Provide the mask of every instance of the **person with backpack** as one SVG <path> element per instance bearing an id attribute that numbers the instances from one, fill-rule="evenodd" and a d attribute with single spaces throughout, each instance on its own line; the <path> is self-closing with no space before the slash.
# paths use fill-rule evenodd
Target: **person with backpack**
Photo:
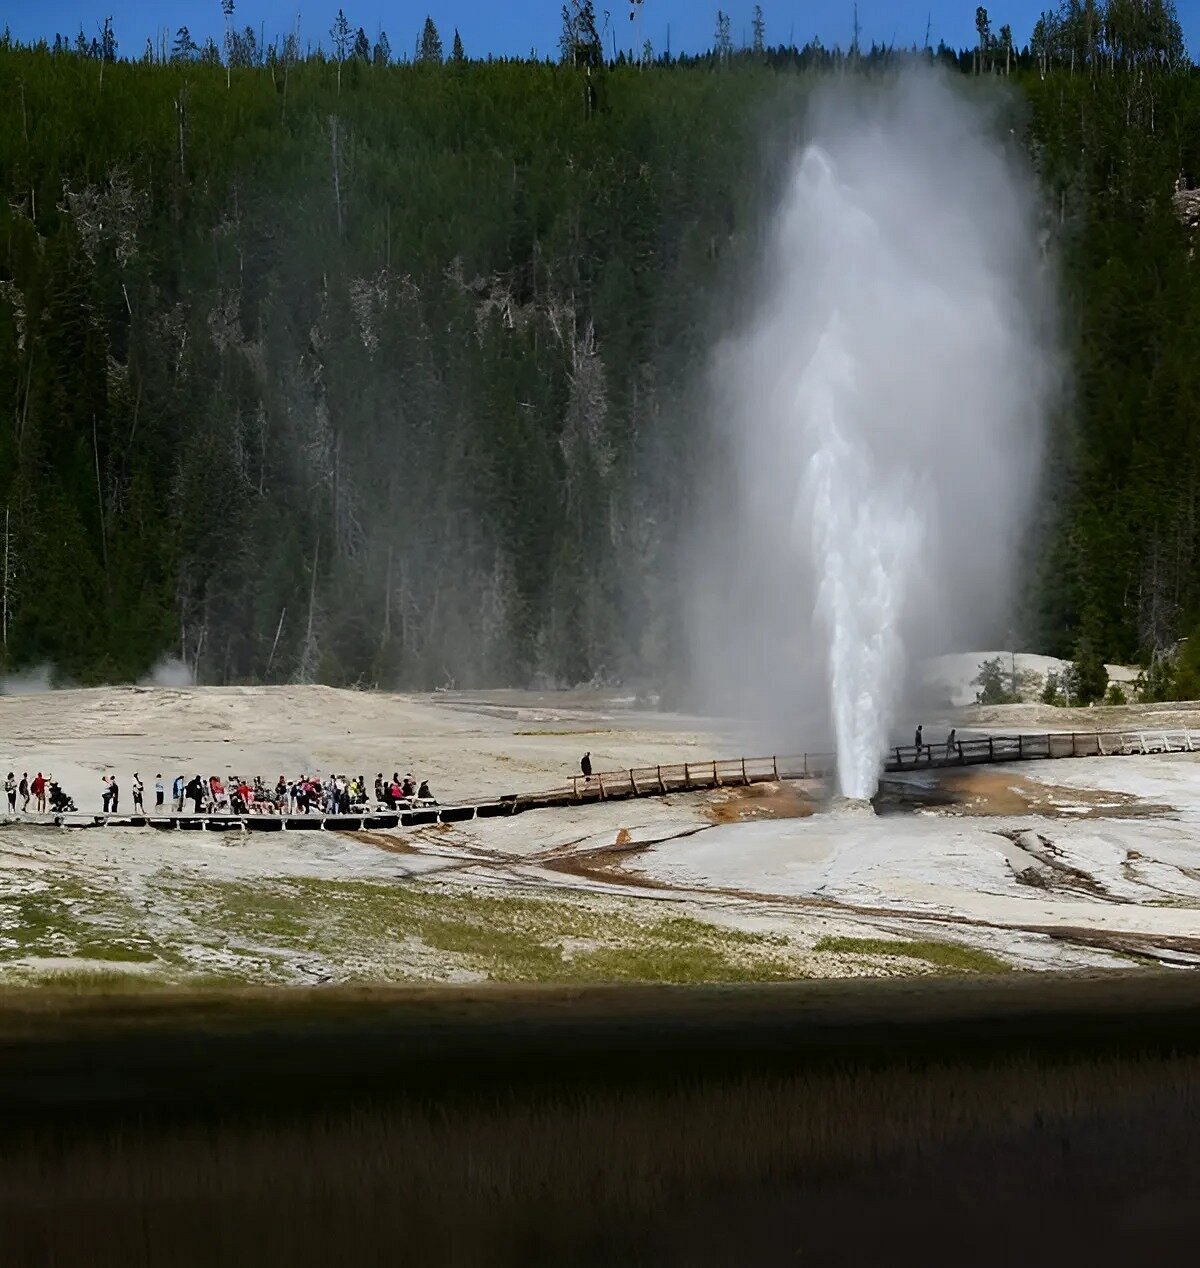
<path id="1" fill-rule="evenodd" d="M 182 813 L 185 796 L 185 781 L 183 775 L 177 775 L 174 780 L 172 786 L 172 792 L 174 808 L 177 813 Z"/>
<path id="2" fill-rule="evenodd" d="M 10 771 L 6 778 L 4 787 L 8 800 L 9 808 L 10 812 L 15 813 L 16 807 L 17 785 L 15 778 L 14 772 Z"/>
<path id="3" fill-rule="evenodd" d="M 140 813 L 144 814 L 144 785 L 140 778 L 140 774 L 135 772 L 132 786 L 133 808 L 135 813 Z"/>

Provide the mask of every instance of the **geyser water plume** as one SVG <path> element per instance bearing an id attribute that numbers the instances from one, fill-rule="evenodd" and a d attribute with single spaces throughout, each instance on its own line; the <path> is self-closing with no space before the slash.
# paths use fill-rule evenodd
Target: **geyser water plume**
<path id="1" fill-rule="evenodd" d="M 882 754 L 893 738 L 914 659 L 1009 626 L 1015 552 L 1035 488 L 1044 420 L 1056 372 L 1049 270 L 1039 240 L 1033 180 L 1020 153 L 999 137 L 997 95 L 963 91 L 931 72 L 913 70 L 887 81 L 844 82 L 818 95 L 808 119 L 810 139 L 795 160 L 770 234 L 753 319 L 716 357 L 715 391 L 738 478 L 721 520 L 720 551 L 706 553 L 705 575 L 721 584 L 705 587 L 699 651 L 712 679 L 739 682 L 743 706 L 775 720 L 776 742 L 811 745 L 820 719 L 837 752 L 840 792 L 858 800 L 874 793 Z"/>

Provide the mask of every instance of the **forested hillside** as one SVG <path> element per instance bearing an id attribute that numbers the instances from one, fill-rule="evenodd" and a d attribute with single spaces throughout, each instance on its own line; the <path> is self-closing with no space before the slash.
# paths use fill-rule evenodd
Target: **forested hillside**
<path id="1" fill-rule="evenodd" d="M 705 461 L 705 373 L 711 347 L 741 302 L 771 194 L 808 91 L 826 74 L 885 74 L 903 56 L 938 59 L 973 92 L 1011 89 L 1007 115 L 1044 181 L 1047 231 L 1060 257 L 1073 391 L 1054 429 L 1042 521 L 1031 528 L 1022 639 L 1037 650 L 1071 655 L 1082 642 L 1110 659 L 1152 655 L 1200 623 L 1200 270 L 1174 191 L 1200 177 L 1200 86 L 1163 4 L 1070 5 L 1020 50 L 1006 27 L 963 54 L 834 53 L 722 44 L 700 59 L 604 60 L 581 5 L 568 13 L 561 63 L 472 61 L 429 43 L 414 63 L 392 65 L 386 47 L 299 57 L 295 45 L 198 50 L 188 42 L 123 61 L 113 39 L 0 50 L 0 512 L 3 516 L 3 665 L 49 664 L 77 682 L 138 677 L 163 655 L 181 655 L 203 682 L 320 680 L 408 687 L 656 678 L 681 652 L 676 546 L 687 533 L 695 467 Z"/>

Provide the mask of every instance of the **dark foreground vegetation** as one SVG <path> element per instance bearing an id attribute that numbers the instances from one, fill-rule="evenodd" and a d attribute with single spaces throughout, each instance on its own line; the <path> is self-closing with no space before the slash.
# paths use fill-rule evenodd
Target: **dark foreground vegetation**
<path id="1" fill-rule="evenodd" d="M 1200 88 L 1170 2 L 1069 3 L 1025 33 L 981 12 L 979 47 L 964 53 L 779 47 L 769 4 L 754 25 L 754 47 L 736 51 L 725 16 L 710 54 L 683 60 L 643 49 L 645 65 L 605 57 L 585 4 L 570 3 L 561 63 L 475 61 L 426 30 L 417 62 L 401 66 L 345 23 L 332 51 L 303 56 L 294 37 L 264 47 L 251 29 L 202 50 L 182 31 L 170 50 L 117 30 L 23 49 L 0 40 L 0 492 L 4 666 L 43 664 L 84 683 L 140 676 L 164 653 L 180 654 L 203 682 L 322 681 L 420 687 L 666 676 L 681 661 L 679 546 L 690 539 L 697 482 L 720 466 L 704 439 L 709 354 L 754 293 L 767 213 L 802 131 L 804 100 L 832 74 L 887 75 L 905 60 L 938 63 L 969 92 L 1002 99 L 996 126 L 1028 152 L 1042 183 L 1047 246 L 1061 265 L 1073 389 L 1053 428 L 1045 506 L 1027 557 L 1024 632 L 1030 646 L 1060 655 L 1149 660 L 1200 621 L 1200 438 L 1196 346 L 1200 307 L 1193 233 L 1174 191 L 1200 181 Z"/>
<path id="2" fill-rule="evenodd" d="M 1192 977 L 1156 974 L 1103 979 L 1040 979 L 681 990 L 333 992 L 104 998 L 12 997 L 0 1013 L 0 1240 L 4 1264 L 419 1264 L 1170 1263 L 1200 1195 L 1200 991 Z"/>

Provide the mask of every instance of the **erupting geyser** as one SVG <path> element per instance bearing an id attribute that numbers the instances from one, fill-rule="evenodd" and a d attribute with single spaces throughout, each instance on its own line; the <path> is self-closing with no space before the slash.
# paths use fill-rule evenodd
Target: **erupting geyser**
<path id="1" fill-rule="evenodd" d="M 916 70 L 888 81 L 841 84 L 820 96 L 810 112 L 809 141 L 795 160 L 770 234 L 752 322 L 717 357 L 716 384 L 740 475 L 722 536 L 732 552 L 718 595 L 710 586 L 706 626 L 724 669 L 757 675 L 757 698 L 743 701 L 775 716 L 780 742 L 806 740 L 822 718 L 837 750 L 840 792 L 850 799 L 872 796 L 915 660 L 1009 626 L 1015 550 L 1033 497 L 1055 361 L 1049 278 L 1032 179 L 1012 133 L 998 124 L 1001 99 Z"/>

